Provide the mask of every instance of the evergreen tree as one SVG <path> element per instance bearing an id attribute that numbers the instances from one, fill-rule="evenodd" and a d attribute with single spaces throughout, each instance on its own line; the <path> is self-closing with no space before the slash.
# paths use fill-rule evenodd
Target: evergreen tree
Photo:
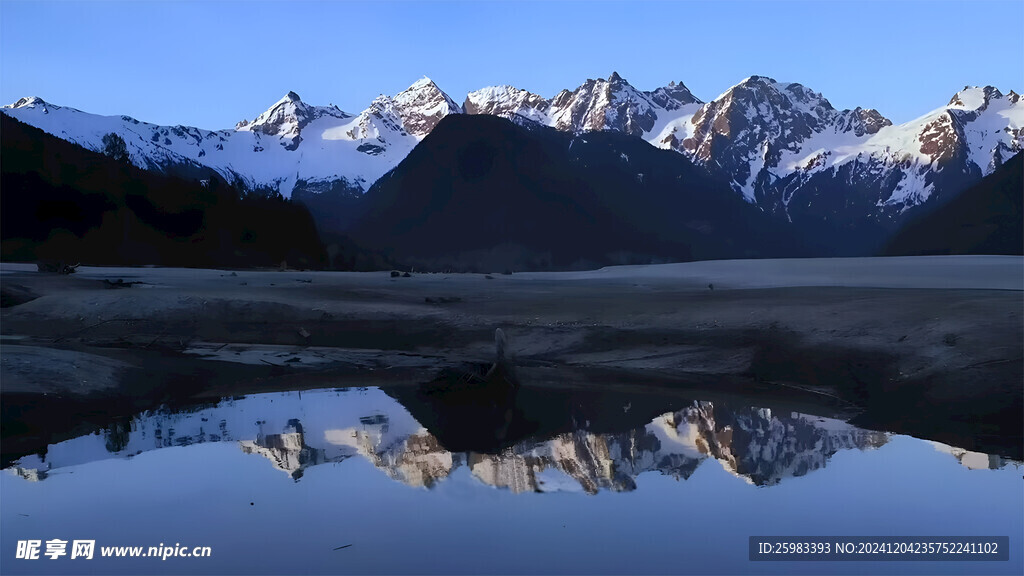
<path id="1" fill-rule="evenodd" d="M 102 138 L 103 148 L 103 153 L 108 156 L 118 161 L 125 162 L 129 159 L 126 144 L 121 136 L 115 133 L 108 133 Z"/>

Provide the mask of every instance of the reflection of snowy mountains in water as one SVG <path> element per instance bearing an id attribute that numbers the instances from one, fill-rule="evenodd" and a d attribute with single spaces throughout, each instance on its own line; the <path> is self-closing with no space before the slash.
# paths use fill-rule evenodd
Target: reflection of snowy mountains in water
<path id="1" fill-rule="evenodd" d="M 499 454 L 451 453 L 399 403 L 377 388 L 263 394 L 223 400 L 214 406 L 177 412 L 151 411 L 102 432 L 51 445 L 44 456 L 32 455 L 19 459 L 13 470 L 29 480 L 43 479 L 57 469 L 114 457 L 131 457 L 153 450 L 210 442 L 237 442 L 245 453 L 263 456 L 298 482 L 307 467 L 362 456 L 393 479 L 415 487 L 430 487 L 464 465 L 482 483 L 516 492 L 539 491 L 628 491 L 636 488 L 635 479 L 641 473 L 653 471 L 685 480 L 707 459 L 718 460 L 725 469 L 755 485 L 770 485 L 824 467 L 832 455 L 841 450 L 878 448 L 889 440 L 886 433 L 864 430 L 836 420 L 795 413 L 780 416 L 768 409 L 727 407 L 703 401 L 659 416 L 645 426 L 622 433 L 594 433 L 582 428 L 547 439 L 522 441 Z M 1001 467 L 1001 459 L 936 445 L 974 467 L 983 460 L 990 467 Z"/>

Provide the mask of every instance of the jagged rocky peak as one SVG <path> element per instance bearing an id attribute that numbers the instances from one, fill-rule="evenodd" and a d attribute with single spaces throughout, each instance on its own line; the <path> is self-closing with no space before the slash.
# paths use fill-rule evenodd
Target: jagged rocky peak
<path id="1" fill-rule="evenodd" d="M 738 86 L 753 92 L 752 96 L 756 99 L 759 96 L 767 98 L 768 102 L 778 108 L 778 110 L 810 115 L 822 120 L 828 120 L 835 114 L 835 110 L 827 99 L 820 94 L 798 83 L 780 83 L 771 78 L 758 76 L 752 76 Z"/>
<path id="2" fill-rule="evenodd" d="M 589 79 L 574 91 L 563 90 L 552 100 L 550 114 L 554 127 L 561 130 L 579 133 L 589 131 L 613 130 L 637 136 L 652 129 L 657 119 L 656 105 L 648 96 L 631 85 L 615 71 L 606 79 Z"/>
<path id="3" fill-rule="evenodd" d="M 757 146 L 764 142 L 770 142 L 781 148 L 789 148 L 819 131 L 835 119 L 837 112 L 822 95 L 797 83 L 780 83 L 769 77 L 750 76 L 701 108 L 692 119 L 695 129 L 693 137 L 683 142 L 683 147 L 690 152 L 697 152 L 716 135 L 716 149 L 731 143 Z M 705 146 L 698 157 L 707 160 L 715 151 Z"/>
<path id="4" fill-rule="evenodd" d="M 293 131 L 297 134 L 299 123 L 306 119 L 309 108 L 299 97 L 295 92 L 289 91 L 288 93 L 255 119 L 251 122 L 239 123 L 241 129 L 259 132 L 270 135 L 285 135 Z"/>
<path id="5" fill-rule="evenodd" d="M 539 95 L 508 85 L 488 87 L 469 93 L 463 106 L 465 113 L 470 114 L 487 114 L 505 117 L 511 117 L 517 115 L 529 117 L 540 116 L 546 113 L 550 106 L 550 102 Z"/>
<path id="6" fill-rule="evenodd" d="M 282 144 L 286 149 L 295 150 L 301 140 L 301 131 L 310 122 L 320 117 L 327 116 L 343 119 L 351 116 L 334 106 L 312 106 L 303 102 L 297 93 L 290 90 L 286 95 L 251 122 L 244 120 L 235 125 L 236 130 L 256 132 L 270 136 L 282 137 Z"/>
<path id="7" fill-rule="evenodd" d="M 574 90 L 563 90 L 549 100 L 537 94 L 508 85 L 488 87 L 469 93 L 464 105 L 465 112 L 471 114 L 492 114 L 521 121 L 525 120 L 551 126 L 559 130 L 576 133 L 607 130 L 623 132 L 635 136 L 641 136 L 654 128 L 660 112 L 677 110 L 686 105 L 701 103 L 684 84 L 674 82 L 652 91 L 639 91 L 617 72 L 613 71 L 607 78 L 588 79 Z"/>
<path id="8" fill-rule="evenodd" d="M 394 96 L 393 100 L 395 108 L 401 116 L 406 132 L 420 138 L 425 137 L 437 124 L 443 117 L 452 114 L 462 113 L 462 108 L 436 85 L 431 79 L 424 77 L 405 90 Z"/>
<path id="9" fill-rule="evenodd" d="M 798 83 L 784 83 L 765 76 L 750 76 L 700 108 L 691 119 L 692 134 L 673 146 L 698 163 L 707 164 L 713 162 L 731 178 L 734 190 L 740 191 L 748 201 L 755 202 L 759 188 L 758 179 L 766 168 L 777 165 L 785 151 L 797 152 L 804 141 L 834 125 L 838 113 L 822 95 Z"/>
<path id="10" fill-rule="evenodd" d="M 876 109 L 865 109 L 858 107 L 853 110 L 844 110 L 837 115 L 836 120 L 836 127 L 838 132 L 842 133 L 851 132 L 860 137 L 866 135 L 876 134 L 881 128 L 892 125 L 892 121 L 882 116 Z"/>
<path id="11" fill-rule="evenodd" d="M 698 104 L 703 102 L 695 97 L 685 85 L 681 82 L 677 83 L 673 81 L 666 86 L 647 93 L 653 102 L 659 106 L 667 110 L 675 110 L 687 104 Z"/>

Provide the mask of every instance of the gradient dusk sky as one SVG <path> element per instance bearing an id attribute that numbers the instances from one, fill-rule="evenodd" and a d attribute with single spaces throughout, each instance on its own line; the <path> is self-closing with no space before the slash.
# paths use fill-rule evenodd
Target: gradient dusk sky
<path id="1" fill-rule="evenodd" d="M 0 103 L 7 104 L 25 96 L 39 96 L 52 103 L 104 115 L 124 114 L 163 125 L 182 124 L 214 129 L 230 127 L 243 118 L 252 119 L 292 89 L 310 104 L 335 104 L 349 113 L 359 113 L 379 94 L 394 94 L 427 75 L 460 104 L 469 91 L 496 84 L 509 84 L 549 97 L 616 70 L 638 89 L 649 90 L 680 80 L 700 99 L 709 101 L 749 75 L 766 75 L 780 81 L 799 82 L 827 97 L 836 108 L 873 107 L 900 124 L 941 106 L 966 85 L 994 85 L 1004 92 L 1024 89 L 1024 1 L 802 1 L 520 2 L 160 1 L 1 1 L 0 6 Z"/>

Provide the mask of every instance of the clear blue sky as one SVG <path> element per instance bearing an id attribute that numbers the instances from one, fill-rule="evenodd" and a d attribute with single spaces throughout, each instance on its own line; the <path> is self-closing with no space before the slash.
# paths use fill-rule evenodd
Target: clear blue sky
<path id="1" fill-rule="evenodd" d="M 898 124 L 940 106 L 965 85 L 995 85 L 1005 92 L 1024 89 L 1024 1 L 838 1 L 540 2 L 140 1 L 40 1 L 0 0 L 0 102 L 10 103 L 23 96 L 37 95 L 51 102 L 101 114 L 126 114 L 151 122 L 225 129 L 244 117 L 252 119 L 291 89 L 311 104 L 333 104 L 357 114 L 379 94 L 394 94 L 426 74 L 459 103 L 469 91 L 494 84 L 512 84 L 548 97 L 616 70 L 636 87 L 647 90 L 682 80 L 700 99 L 709 100 L 751 74 L 801 83 L 824 94 L 838 108 L 875 107 Z"/>

